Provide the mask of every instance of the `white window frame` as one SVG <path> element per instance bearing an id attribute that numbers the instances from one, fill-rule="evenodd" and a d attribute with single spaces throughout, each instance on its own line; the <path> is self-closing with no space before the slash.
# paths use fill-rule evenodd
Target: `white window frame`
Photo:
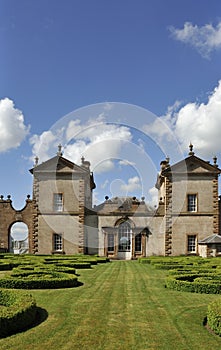
<path id="1" fill-rule="evenodd" d="M 190 212 L 197 212 L 197 194 L 188 194 L 187 197 L 187 211 Z"/>
<path id="2" fill-rule="evenodd" d="M 61 193 L 54 193 L 53 196 L 53 210 L 56 212 L 62 212 L 63 210 L 63 194 Z"/>
<path id="3" fill-rule="evenodd" d="M 53 251 L 56 252 L 62 252 L 63 250 L 63 235 L 60 233 L 53 233 Z"/>
<path id="4" fill-rule="evenodd" d="M 187 250 L 188 254 L 192 254 L 197 253 L 197 235 L 195 234 L 191 234 L 187 235 Z"/>
<path id="5" fill-rule="evenodd" d="M 131 250 L 131 234 L 132 232 L 130 224 L 126 221 L 119 225 L 118 232 L 118 251 L 121 252 L 130 252 Z"/>

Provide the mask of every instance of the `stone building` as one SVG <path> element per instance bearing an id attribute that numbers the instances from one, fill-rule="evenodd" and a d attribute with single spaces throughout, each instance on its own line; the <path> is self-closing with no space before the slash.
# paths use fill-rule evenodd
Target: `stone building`
<path id="1" fill-rule="evenodd" d="M 90 163 L 82 157 L 81 164 L 77 165 L 63 157 L 60 145 L 56 156 L 39 165 L 37 156 L 35 165 L 30 171 L 33 176 L 33 192 L 32 199 L 27 198 L 25 207 L 18 211 L 13 208 L 10 196 L 6 199 L 0 196 L 0 251 L 10 251 L 10 228 L 16 222 L 23 222 L 27 224 L 28 230 L 29 252 L 36 254 L 97 254 L 119 259 L 133 259 L 143 256 L 160 255 L 169 256 L 193 254 L 205 256 L 215 256 L 220 254 L 221 249 L 219 196 L 218 195 L 218 177 L 221 171 L 218 167 L 216 157 L 213 158 L 213 164 L 198 158 L 194 153 L 191 144 L 188 157 L 173 165 L 169 165 L 169 159 L 162 161 L 156 184 L 159 196 L 158 205 L 156 209 L 151 208 L 145 201 L 143 196 L 140 200 L 135 197 L 120 198 L 116 197 L 110 199 L 106 197 L 104 202 L 97 206 L 92 205 L 93 190 L 96 186 L 94 180 L 93 174 L 90 170 Z"/>

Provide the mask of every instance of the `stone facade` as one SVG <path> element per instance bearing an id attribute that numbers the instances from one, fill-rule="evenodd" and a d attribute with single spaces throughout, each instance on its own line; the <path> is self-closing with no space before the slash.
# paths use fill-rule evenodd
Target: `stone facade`
<path id="1" fill-rule="evenodd" d="M 171 256 L 191 254 L 199 254 L 205 256 L 219 254 L 218 244 L 219 238 L 213 244 L 213 249 L 211 254 L 211 243 L 207 238 L 213 236 L 220 238 L 220 203 L 218 195 L 218 177 L 221 171 L 218 167 L 216 158 L 213 159 L 213 165 L 195 156 L 191 144 L 188 157 L 173 165 L 169 165 L 169 159 L 162 161 L 156 184 L 159 196 L 158 208 L 153 209 L 144 201 L 144 197 L 140 200 L 135 197 L 106 199 L 103 204 L 92 207 L 92 193 L 95 186 L 93 175 L 90 170 L 90 163 L 83 158 L 81 165 L 77 165 L 63 157 L 60 146 L 56 156 L 41 164 L 36 160 L 35 166 L 30 171 L 33 176 L 33 199 L 27 198 L 25 207 L 21 210 L 17 211 L 13 208 L 10 196 L 6 199 L 0 196 L 0 250 L 9 251 L 9 239 L 11 226 L 16 222 L 23 222 L 27 224 L 29 232 L 29 252 L 36 254 L 74 254 L 79 253 L 96 254 L 118 259 L 134 259 L 139 257 L 155 255 Z"/>

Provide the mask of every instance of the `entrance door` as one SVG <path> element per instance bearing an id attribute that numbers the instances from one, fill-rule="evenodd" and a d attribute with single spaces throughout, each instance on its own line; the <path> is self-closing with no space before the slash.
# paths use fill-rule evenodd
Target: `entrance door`
<path id="1" fill-rule="evenodd" d="M 118 258 L 120 259 L 124 259 L 128 260 L 131 259 L 131 254 L 132 246 L 131 248 L 132 242 L 132 232 L 130 224 L 127 222 L 123 222 L 123 223 L 119 225 L 118 234 Z"/>

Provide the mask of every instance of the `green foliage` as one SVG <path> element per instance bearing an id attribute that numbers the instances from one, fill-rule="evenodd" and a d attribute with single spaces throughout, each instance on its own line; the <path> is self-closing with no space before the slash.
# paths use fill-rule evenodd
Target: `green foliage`
<path id="1" fill-rule="evenodd" d="M 210 328 L 218 335 L 221 336 L 221 299 L 219 299 L 212 302 L 208 305 L 207 318 L 207 323 Z"/>
<path id="2" fill-rule="evenodd" d="M 4 290 L 0 290 L 0 336 L 1 338 L 20 331 L 25 329 L 34 323 L 36 317 L 36 313 L 37 309 L 35 299 L 29 294 L 27 294 L 22 291 Z"/>
<path id="3" fill-rule="evenodd" d="M 9 275 L 4 276 L 0 280 L 0 288 L 24 289 L 42 289 L 61 288 L 74 287 L 78 285 L 77 275 L 70 274 L 59 272 L 55 270 L 43 269 L 45 270 L 40 270 L 14 271 Z"/>
<path id="4" fill-rule="evenodd" d="M 198 293 L 217 294 L 221 293 L 221 277 L 220 275 L 218 276 L 214 274 L 193 274 L 189 273 L 191 274 L 186 274 L 180 275 L 170 276 L 166 278 L 166 286 L 169 288 L 174 289 L 179 291 L 194 292 Z"/>

